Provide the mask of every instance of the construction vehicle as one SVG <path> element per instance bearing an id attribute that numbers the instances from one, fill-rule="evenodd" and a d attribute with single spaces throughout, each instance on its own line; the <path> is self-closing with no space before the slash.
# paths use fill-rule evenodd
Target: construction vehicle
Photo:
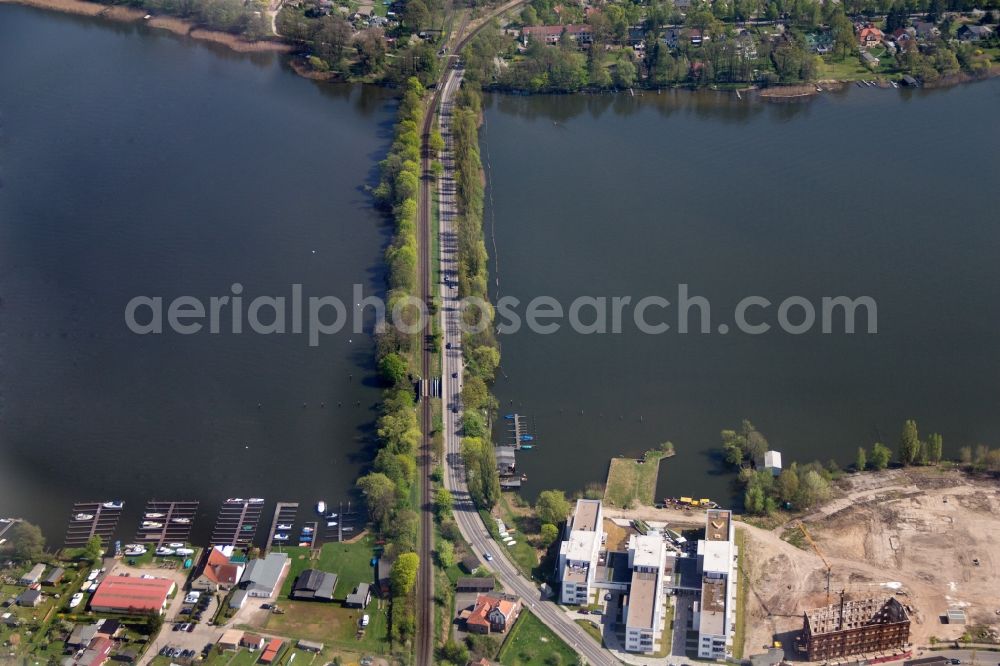
<path id="1" fill-rule="evenodd" d="M 805 526 L 801 523 L 799 523 L 798 527 L 807 541 L 822 561 L 826 569 L 826 576 L 827 580 L 826 585 L 826 590 L 827 604 L 829 605 L 830 601 L 831 581 L 832 568 L 822 552 L 812 538 Z"/>

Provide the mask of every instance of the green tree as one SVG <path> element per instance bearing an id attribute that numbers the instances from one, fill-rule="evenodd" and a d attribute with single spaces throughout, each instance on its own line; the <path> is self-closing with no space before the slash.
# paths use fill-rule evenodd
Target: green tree
<path id="1" fill-rule="evenodd" d="M 866 451 L 864 447 L 858 447 L 856 459 L 855 464 L 855 469 L 859 472 L 864 471 L 867 465 L 867 456 Z"/>
<path id="2" fill-rule="evenodd" d="M 394 597 L 408 597 L 411 593 L 416 581 L 419 564 L 419 556 L 413 552 L 407 552 L 399 555 L 394 562 L 390 570 L 390 586 Z"/>
<path id="3" fill-rule="evenodd" d="M 969 446 L 962 446 L 959 451 L 959 459 L 961 463 L 966 464 L 971 464 L 973 461 L 973 457 L 972 448 Z"/>
<path id="4" fill-rule="evenodd" d="M 762 514 L 764 511 L 765 498 L 762 489 L 755 483 L 751 483 L 746 490 L 744 497 L 744 507 L 747 512 L 753 514 Z"/>
<path id="5" fill-rule="evenodd" d="M 102 541 L 100 535 L 93 535 L 87 542 L 83 550 L 83 558 L 92 563 L 96 563 L 100 560 L 103 553 Z"/>
<path id="6" fill-rule="evenodd" d="M 799 478 L 797 473 L 791 469 L 784 469 L 779 475 L 777 481 L 777 487 L 778 497 L 784 502 L 793 502 L 797 497 L 799 490 Z"/>
<path id="7" fill-rule="evenodd" d="M 447 489 L 443 487 L 439 487 L 435 492 L 434 501 L 434 508 L 437 515 L 441 517 L 451 512 L 453 505 L 453 498 L 451 492 Z"/>
<path id="8" fill-rule="evenodd" d="M 382 378 L 387 382 L 393 385 L 399 384 L 406 378 L 408 370 L 407 360 L 397 353 L 393 352 L 384 356 L 379 362 L 379 372 Z"/>
<path id="9" fill-rule="evenodd" d="M 379 529 L 384 529 L 396 502 L 396 486 L 389 477 L 382 473 L 374 472 L 357 479 L 356 485 L 365 498 L 370 517 Z"/>
<path id="10" fill-rule="evenodd" d="M 442 539 L 436 545 L 436 555 L 439 567 L 446 570 L 454 564 L 454 545 L 449 541 Z"/>
<path id="11" fill-rule="evenodd" d="M 929 462 L 936 464 L 941 461 L 943 454 L 943 439 L 941 435 L 937 433 L 933 433 L 928 436 L 927 442 Z"/>
<path id="12" fill-rule="evenodd" d="M 24 521 L 19 521 L 8 531 L 8 551 L 15 560 L 26 561 L 37 559 L 44 553 L 45 540 L 40 528 L 34 524 Z"/>
<path id="13" fill-rule="evenodd" d="M 804 508 L 808 507 L 820 502 L 824 501 L 830 497 L 830 491 L 829 482 L 815 470 L 808 470 L 800 480 L 799 505 Z"/>
<path id="14" fill-rule="evenodd" d="M 904 424 L 899 443 L 898 458 L 900 463 L 906 466 L 916 463 L 920 454 L 920 441 L 917 426 L 915 420 L 907 420 Z"/>
<path id="15" fill-rule="evenodd" d="M 872 468 L 876 470 L 883 470 L 887 468 L 891 458 L 891 452 L 889 448 L 880 442 L 876 442 L 873 447 L 870 462 Z"/>
<path id="16" fill-rule="evenodd" d="M 546 523 L 557 525 L 565 520 L 570 511 L 570 502 L 566 499 L 564 491 L 558 490 L 547 490 L 541 492 L 536 501 L 535 509 L 539 519 L 543 524 Z"/>
<path id="17" fill-rule="evenodd" d="M 539 542 L 541 546 L 546 548 L 556 541 L 559 536 L 559 530 L 557 526 L 551 523 L 545 523 L 541 525 L 539 538 Z"/>
<path id="18" fill-rule="evenodd" d="M 449 662 L 456 664 L 466 664 L 469 660 L 469 651 L 464 645 L 453 640 L 448 640 L 440 649 L 440 658 Z"/>

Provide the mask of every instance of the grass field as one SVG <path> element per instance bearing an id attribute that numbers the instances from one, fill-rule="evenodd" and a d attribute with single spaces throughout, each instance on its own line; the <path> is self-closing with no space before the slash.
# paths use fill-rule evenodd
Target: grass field
<path id="1" fill-rule="evenodd" d="M 576 655 L 573 650 L 526 609 L 521 614 L 499 653 L 499 662 L 505 666 L 545 666 L 552 655 L 558 654 L 562 664 L 575 664 Z"/>
<path id="2" fill-rule="evenodd" d="M 665 452 L 653 450 L 646 453 L 643 459 L 639 460 L 630 458 L 613 458 L 610 464 L 605 493 L 605 502 L 610 505 L 625 508 L 636 502 L 649 506 L 655 504 L 655 494 L 660 462 Z"/>
<path id="3" fill-rule="evenodd" d="M 744 650 L 746 618 L 746 607 L 749 583 L 746 572 L 750 570 L 746 546 L 746 532 L 742 529 L 737 529 L 735 535 L 735 544 L 737 548 L 738 557 L 739 575 L 737 588 L 736 623 L 733 640 L 733 657 L 741 660 Z"/>
<path id="4" fill-rule="evenodd" d="M 279 603 L 284 613 L 268 615 L 264 626 L 258 628 L 275 634 L 318 641 L 351 651 L 383 654 L 388 651 L 388 628 L 387 607 L 375 597 L 366 610 L 343 608 L 340 602 L 361 582 L 373 583 L 374 573 L 371 563 L 375 546 L 372 535 L 364 535 L 355 543 L 325 543 L 316 557 L 309 548 L 292 547 L 282 549 L 292 560 L 291 570 L 283 586 Z M 290 600 L 288 596 L 297 575 L 309 567 L 337 574 L 338 578 L 334 593 L 336 601 L 330 603 Z M 357 630 L 363 614 L 369 614 L 370 624 L 362 634 Z"/>

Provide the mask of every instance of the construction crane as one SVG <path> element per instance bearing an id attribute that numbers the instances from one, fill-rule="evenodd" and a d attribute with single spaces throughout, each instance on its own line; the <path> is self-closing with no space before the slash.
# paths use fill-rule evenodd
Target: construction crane
<path id="1" fill-rule="evenodd" d="M 807 541 L 815 552 L 820 558 L 826 568 L 826 576 L 827 580 L 826 585 L 826 594 L 827 606 L 830 602 L 831 578 L 832 568 L 822 552 L 812 538 L 804 524 L 799 523 L 798 527 Z"/>

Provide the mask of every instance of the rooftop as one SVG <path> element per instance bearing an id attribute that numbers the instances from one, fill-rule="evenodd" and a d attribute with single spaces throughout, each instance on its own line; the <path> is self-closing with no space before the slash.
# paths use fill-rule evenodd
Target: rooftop
<path id="1" fill-rule="evenodd" d="M 626 624 L 626 628 L 655 630 L 659 628 L 654 625 L 656 605 L 658 601 L 656 593 L 657 585 L 657 574 L 650 572 L 637 572 L 633 572 L 628 599 L 628 606 Z"/>
<path id="2" fill-rule="evenodd" d="M 699 625 L 699 632 L 703 634 L 719 636 L 725 635 L 725 618 L 726 584 L 724 579 L 707 579 L 703 579 L 701 602 L 701 609 Z"/>
<path id="3" fill-rule="evenodd" d="M 573 517 L 572 528 L 573 531 L 595 531 L 598 527 L 598 522 L 601 506 L 601 500 L 578 499 Z"/>
<path id="4" fill-rule="evenodd" d="M 733 565 L 733 543 L 726 541 L 700 541 L 698 544 L 698 555 L 702 557 L 702 568 L 704 572 L 729 575 L 731 573 Z"/>
<path id="5" fill-rule="evenodd" d="M 650 534 L 648 535 L 632 535 L 629 540 L 629 550 L 633 552 L 632 567 L 650 567 L 661 568 L 662 564 L 665 547 L 663 540 L 658 534 Z"/>
<path id="6" fill-rule="evenodd" d="M 175 582 L 162 578 L 144 578 L 133 576 L 108 576 L 98 587 L 91 599 L 90 604 L 93 608 L 107 608 L 126 611 L 154 611 L 158 612 L 162 609 L 167 597 L 175 587 Z"/>
<path id="7" fill-rule="evenodd" d="M 590 562 L 595 551 L 595 547 L 598 536 L 596 532 L 590 531 L 582 531 L 574 529 L 570 534 L 570 538 L 561 544 L 561 554 L 565 556 L 567 560 L 578 562 Z"/>
<path id="8" fill-rule="evenodd" d="M 709 509 L 706 513 L 706 541 L 728 541 L 730 537 L 731 519 L 731 512 L 728 510 L 716 509 Z"/>

